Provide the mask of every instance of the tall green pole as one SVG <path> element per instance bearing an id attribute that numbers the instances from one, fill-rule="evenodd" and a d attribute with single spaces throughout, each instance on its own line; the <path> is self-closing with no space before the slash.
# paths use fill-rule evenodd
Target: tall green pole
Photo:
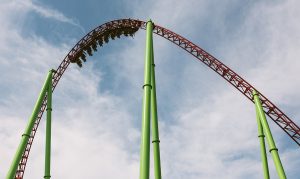
<path id="1" fill-rule="evenodd" d="M 146 47 L 145 64 L 144 83 L 143 88 L 144 92 L 143 97 L 142 128 L 141 144 L 140 163 L 140 179 L 149 179 L 150 154 L 150 111 L 151 86 L 151 65 L 152 61 L 151 59 L 152 35 L 153 25 L 151 20 L 150 19 L 147 23 L 146 32 L 147 36 L 146 37 Z"/>
<path id="2" fill-rule="evenodd" d="M 35 120 L 37 117 L 41 107 L 43 99 L 48 89 L 48 86 L 50 82 L 52 79 L 52 72 L 49 72 L 47 76 L 41 91 L 37 101 L 34 107 L 34 109 L 30 118 L 27 124 L 27 126 L 22 136 L 21 141 L 16 152 L 10 167 L 6 177 L 6 179 L 14 179 L 18 165 L 21 159 L 23 153 L 26 147 L 26 145 L 29 139 L 30 135 L 31 132 L 35 122 Z"/>
<path id="3" fill-rule="evenodd" d="M 156 91 L 155 72 L 154 54 L 153 45 L 153 39 L 150 40 L 152 41 L 151 52 L 152 67 L 151 74 L 151 83 L 152 87 L 151 94 L 151 113 L 152 141 L 153 145 L 154 161 L 154 171 L 155 179 L 161 179 L 161 173 L 160 154 L 160 149 L 159 145 L 160 141 L 159 138 L 158 119 L 157 108 Z"/>
<path id="4" fill-rule="evenodd" d="M 45 154 L 45 165 L 44 178 L 46 179 L 50 179 L 51 177 L 50 171 L 51 167 L 51 130 L 51 122 L 52 104 L 52 79 L 49 83 L 48 87 L 47 96 L 47 109 L 46 126 L 46 137 Z M 52 70 L 49 72 L 51 73 L 54 71 Z"/>
<path id="5" fill-rule="evenodd" d="M 265 145 L 265 141 L 264 139 L 265 135 L 264 135 L 262 126 L 259 116 L 257 108 L 256 109 L 256 116 L 258 127 L 258 137 L 260 142 L 261 154 L 263 169 L 264 179 L 268 179 L 270 178 L 269 173 L 268 163 L 267 158 Z"/>
<path id="6" fill-rule="evenodd" d="M 269 150 L 272 156 L 277 172 L 280 179 L 286 179 L 286 177 L 281 161 L 279 156 L 277 147 L 276 146 L 273 138 L 268 124 L 266 118 L 265 114 L 262 107 L 261 102 L 259 98 L 258 93 L 255 91 L 253 91 L 254 100 L 256 107 L 257 112 L 259 116 L 259 118 L 263 128 L 263 130 L 266 136 L 269 148 Z"/>

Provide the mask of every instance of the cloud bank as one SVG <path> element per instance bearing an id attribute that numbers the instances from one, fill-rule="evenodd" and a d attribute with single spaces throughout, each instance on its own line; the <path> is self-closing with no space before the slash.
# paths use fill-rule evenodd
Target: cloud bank
<path id="1" fill-rule="evenodd" d="M 162 167 L 163 178 L 183 179 L 218 178 L 261 178 L 262 174 L 254 108 L 251 103 L 203 65 L 168 42 L 155 37 L 155 54 L 157 78 Z M 127 43 L 120 43 L 117 50 L 113 52 L 107 50 L 118 45 L 108 45 L 97 61 L 86 63 L 83 70 L 71 65 L 61 81 L 54 95 L 53 127 L 52 176 L 56 178 L 138 178 L 139 170 L 140 115 L 143 77 L 144 33 L 139 31 L 134 40 L 123 40 Z M 282 108 L 299 125 L 299 101 L 299 70 L 300 64 L 297 60 L 300 34 L 300 27 L 297 22 L 299 2 L 295 1 L 257 2 L 242 4 L 238 1 L 199 1 L 179 2 L 175 5 L 173 1 L 167 0 L 162 2 L 156 1 L 142 2 L 138 1 L 124 2 L 124 8 L 133 9 L 128 15 L 142 19 L 151 18 L 156 23 L 167 27 L 192 40 L 221 60 L 246 79 Z M 1 90 L 0 111 L 0 138 L 2 142 L 0 166 L 0 177 L 4 177 L 8 168 L 47 71 L 51 68 L 56 67 L 73 44 L 50 44 L 41 37 L 34 34 L 30 37 L 22 36 L 22 23 L 28 13 L 35 12 L 41 16 L 77 26 L 76 18 L 67 18 L 63 13 L 32 1 L 21 3 L 14 1 L 5 1 L 0 7 L 1 38 L 0 51 Z M 281 130 L 270 121 L 271 126 L 288 178 L 297 178 L 299 174 L 298 167 L 300 163 L 298 148 Z M 44 137 L 44 123 L 42 122 L 35 140 L 27 167 L 25 177 L 33 179 L 43 177 Z M 269 165 L 272 178 L 277 174 L 269 154 Z"/>

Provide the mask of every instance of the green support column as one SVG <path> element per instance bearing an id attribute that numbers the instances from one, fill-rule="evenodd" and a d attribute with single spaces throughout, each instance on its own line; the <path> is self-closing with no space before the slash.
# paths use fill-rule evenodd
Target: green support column
<path id="1" fill-rule="evenodd" d="M 51 124 L 52 102 L 52 81 L 50 81 L 48 86 L 47 97 L 47 107 L 46 128 L 46 137 L 45 154 L 45 165 L 44 178 L 46 179 L 50 179 L 51 177 L 50 171 L 51 167 L 51 130 Z M 52 75 L 53 71 L 53 70 L 51 70 L 50 72 Z"/>
<path id="2" fill-rule="evenodd" d="M 140 179 L 149 179 L 150 154 L 150 111 L 151 86 L 151 65 L 152 61 L 151 59 L 152 35 L 153 25 L 151 20 L 147 22 L 146 33 L 147 34 L 146 39 L 146 47 L 145 64 L 144 83 L 143 88 L 144 92 L 143 97 L 142 128 L 141 144 L 140 163 Z"/>
<path id="3" fill-rule="evenodd" d="M 278 153 L 278 149 L 277 149 L 273 138 L 268 124 L 266 118 L 265 114 L 262 107 L 261 102 L 258 95 L 256 91 L 253 91 L 254 100 L 256 107 L 257 112 L 259 116 L 260 121 L 262 125 L 264 133 L 265 133 L 269 147 L 269 150 L 272 156 L 277 172 L 280 179 L 286 179 L 286 177 L 281 161 Z"/>
<path id="4" fill-rule="evenodd" d="M 256 116 L 258 127 L 258 137 L 260 142 L 261 154 L 263 169 L 264 179 L 268 179 L 270 178 L 269 173 L 268 162 L 266 153 L 265 142 L 264 138 L 265 136 L 263 132 L 262 124 L 261 124 L 257 108 L 256 111 Z"/>
<path id="5" fill-rule="evenodd" d="M 37 117 L 41 107 L 43 99 L 48 89 L 48 86 L 50 82 L 52 79 L 52 72 L 49 72 L 47 76 L 46 80 L 43 86 L 37 101 L 34 107 L 34 109 L 31 116 L 29 120 L 26 128 L 23 135 L 22 136 L 21 141 L 16 152 L 10 167 L 6 177 L 6 179 L 14 179 L 17 169 L 23 153 L 26 147 L 26 145 L 30 136 L 30 134 L 34 125 L 35 121 L 35 120 Z"/>
<path id="6" fill-rule="evenodd" d="M 156 91 L 155 72 L 154 53 L 153 46 L 152 45 L 151 49 L 152 70 L 151 71 L 151 83 L 152 87 L 151 94 L 151 113 L 152 141 L 153 145 L 154 161 L 154 173 L 155 179 L 161 179 L 161 173 L 160 154 L 160 149 L 159 145 L 160 141 L 159 138 L 158 119 L 157 108 Z M 153 41 L 152 44 L 153 45 Z"/>

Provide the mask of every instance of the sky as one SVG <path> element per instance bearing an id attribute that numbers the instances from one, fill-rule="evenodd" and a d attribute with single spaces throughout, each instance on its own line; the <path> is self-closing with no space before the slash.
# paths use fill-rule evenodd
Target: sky
<path id="1" fill-rule="evenodd" d="M 69 50 L 87 33 L 94 28 L 108 21 L 123 18 L 133 18 L 146 21 L 151 18 L 154 23 L 172 30 L 195 43 L 231 68 L 254 86 L 290 117 L 296 124 L 300 125 L 300 82 L 297 78 L 300 74 L 299 48 L 300 44 L 300 2 L 296 0 L 226 0 L 222 1 L 212 0 L 163 1 L 151 0 L 146 1 L 132 0 L 99 1 L 93 0 L 78 1 L 54 0 L 0 0 L 0 137 L 0 179 L 5 177 L 47 73 L 52 68 L 56 69 Z M 136 33 L 135 37 L 112 41 L 103 47 L 80 68 L 75 65 L 70 65 L 57 87 L 53 96 L 52 145 L 51 174 L 52 178 L 108 178 L 112 179 L 139 178 L 139 160 L 145 43 L 145 32 L 141 30 Z M 190 55 L 164 39 L 154 36 L 154 49 L 155 59 L 162 171 L 163 178 L 182 179 L 196 179 L 203 178 L 217 179 L 263 178 L 254 105 L 234 88 Z M 268 119 L 288 179 L 299 179 L 300 149 L 275 123 Z M 45 122 L 43 117 L 32 147 L 24 178 L 36 179 L 44 176 Z M 273 161 L 269 153 L 268 160 L 271 178 L 277 177 Z M 150 178 L 154 178 L 152 152 Z"/>

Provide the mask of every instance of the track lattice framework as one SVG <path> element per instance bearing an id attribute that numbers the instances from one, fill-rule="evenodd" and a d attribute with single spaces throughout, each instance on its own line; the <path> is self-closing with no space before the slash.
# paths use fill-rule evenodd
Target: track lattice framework
<path id="1" fill-rule="evenodd" d="M 172 42 L 186 51 L 198 59 L 218 74 L 227 81 L 251 101 L 254 103 L 252 91 L 256 90 L 262 102 L 263 109 L 266 114 L 281 128 L 300 146 L 300 128 L 286 115 L 268 99 L 245 80 L 231 69 L 204 50 L 185 38 L 167 29 L 157 25 L 156 24 L 152 32 Z M 97 38 L 102 37 L 105 33 L 110 32 L 116 29 L 126 28 L 130 28 L 134 30 L 141 29 L 146 29 L 146 22 L 132 19 L 120 19 L 118 20 L 110 21 L 95 28 L 86 35 L 73 47 L 60 64 L 52 78 L 53 87 L 53 91 L 64 73 L 71 62 L 76 62 L 76 58 L 88 47 L 92 45 Z M 47 97 L 45 97 L 31 133 L 17 170 L 15 179 L 22 179 L 25 171 L 26 165 L 34 138 L 47 103 Z"/>

